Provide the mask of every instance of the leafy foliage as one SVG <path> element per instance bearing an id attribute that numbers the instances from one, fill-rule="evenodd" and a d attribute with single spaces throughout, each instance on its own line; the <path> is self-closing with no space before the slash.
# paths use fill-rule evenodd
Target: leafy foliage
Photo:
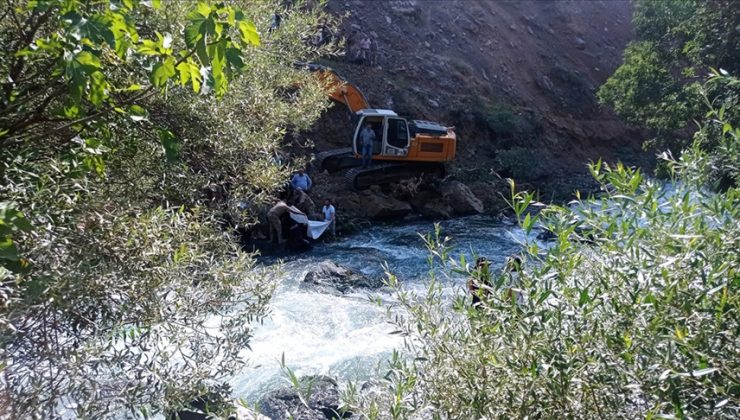
<path id="1" fill-rule="evenodd" d="M 633 20 L 637 39 L 629 45 L 624 54 L 624 62 L 598 92 L 602 102 L 613 106 L 619 115 L 631 123 L 659 130 L 658 135 L 664 138 L 671 131 L 685 127 L 693 120 L 701 120 L 702 108 L 700 88 L 710 68 L 723 69 L 735 75 L 740 69 L 740 48 L 735 40 L 740 34 L 740 13 L 732 1 L 718 0 L 709 1 L 687 0 L 675 1 L 635 0 Z M 737 91 L 724 88 L 711 92 L 710 97 L 717 97 L 721 94 L 736 95 Z M 734 125 L 739 123 L 737 114 L 731 118 Z"/>
<path id="2" fill-rule="evenodd" d="M 16 418 L 73 415 L 96 418 L 124 412 L 145 416 L 179 407 L 218 388 L 216 381 L 245 366 L 252 325 L 264 318 L 273 286 L 271 273 L 255 268 L 253 257 L 242 252 L 227 225 L 252 223 L 259 204 L 281 186 L 292 162 L 279 163 L 275 158 L 286 134 L 308 128 L 328 105 L 322 84 L 293 64 L 334 52 L 335 45 L 314 46 L 308 41 L 320 22 L 335 23 L 319 9 L 306 7 L 284 10 L 282 27 L 266 35 L 270 17 L 282 6 L 277 2 L 243 0 L 233 2 L 116 0 L 109 2 L 68 0 L 8 1 L 0 4 L 0 79 L 0 335 L 3 346 L 3 394 L 8 396 L 7 414 Z M 251 212 L 236 211 L 236 201 L 252 202 Z"/>
<path id="3" fill-rule="evenodd" d="M 701 147 L 709 138 L 721 147 L 736 148 L 740 133 L 725 118 L 732 109 L 711 111 L 692 148 L 676 161 L 665 155 L 675 177 L 669 185 L 646 179 L 639 171 L 620 165 L 610 167 L 598 162 L 589 167 L 605 193 L 598 197 L 580 198 L 566 207 L 551 206 L 535 216 L 529 210 L 535 202 L 532 193 L 516 193 L 512 183 L 512 207 L 527 234 L 540 225 L 553 236 L 546 246 L 536 240 L 525 240 L 521 256 L 523 264 L 492 274 L 478 292 L 482 306 L 471 307 L 467 293 L 456 296 L 451 306 L 434 273 L 442 272 L 475 273 L 464 259 L 455 260 L 440 232 L 427 238 L 432 275 L 426 296 L 409 292 L 390 274 L 389 283 L 395 287 L 402 311 L 388 310 L 393 324 L 406 337 L 407 357 L 394 356 L 380 392 L 375 396 L 349 393 L 350 409 L 372 418 L 555 418 L 737 418 L 740 413 L 740 341 L 736 340 L 740 329 L 740 224 L 740 195 L 734 186 L 714 194 L 705 189 L 704 166 L 713 164 Z"/>

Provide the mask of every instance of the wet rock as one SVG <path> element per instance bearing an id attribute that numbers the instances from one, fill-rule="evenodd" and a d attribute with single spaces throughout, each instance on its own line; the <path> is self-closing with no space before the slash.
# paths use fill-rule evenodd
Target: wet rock
<path id="1" fill-rule="evenodd" d="M 550 78 L 545 75 L 536 80 L 536 83 L 539 88 L 546 92 L 552 92 L 554 88 L 554 86 Z"/>
<path id="2" fill-rule="evenodd" d="M 391 2 L 390 7 L 393 12 L 397 14 L 408 15 L 415 15 L 419 13 L 419 8 L 416 0 L 395 0 Z"/>
<path id="3" fill-rule="evenodd" d="M 435 101 L 437 100 L 430 99 L 429 98 L 428 103 L 432 108 L 439 108 L 439 102 Z"/>
<path id="4" fill-rule="evenodd" d="M 420 209 L 420 213 L 425 217 L 436 219 L 448 219 L 452 217 L 454 213 L 454 210 L 452 206 L 446 202 L 441 200 L 433 200 L 423 204 Z"/>
<path id="5" fill-rule="evenodd" d="M 454 210 L 456 215 L 466 215 L 478 213 L 482 213 L 484 211 L 484 207 L 482 203 L 465 184 L 458 181 L 451 181 L 442 185 L 441 190 L 442 195 L 445 200 Z"/>
<path id="6" fill-rule="evenodd" d="M 504 197 L 508 192 L 509 185 L 504 180 L 499 180 L 498 182 L 486 181 L 480 181 L 469 185 L 469 187 L 474 196 L 480 200 L 483 205 L 484 209 L 487 213 L 500 213 L 508 209 L 508 205 Z"/>
<path id="7" fill-rule="evenodd" d="M 364 191 L 359 198 L 360 207 L 364 216 L 373 219 L 390 219 L 401 218 L 407 215 L 413 210 L 409 203 L 394 198 L 386 195 L 380 191 L 370 191 Z"/>
<path id="8" fill-rule="evenodd" d="M 412 197 L 409 197 L 409 201 L 413 207 L 414 211 L 425 217 L 433 219 L 448 219 L 454 216 L 454 210 L 443 198 L 440 192 L 435 187 L 424 185 L 420 191 Z"/>
<path id="9" fill-rule="evenodd" d="M 586 47 L 586 41 L 583 39 L 579 37 L 574 38 L 574 42 L 576 49 L 580 50 L 584 50 Z"/>
<path id="10" fill-rule="evenodd" d="M 301 420 L 314 420 L 344 418 L 348 418 L 350 414 L 340 414 L 340 408 L 341 404 L 338 386 L 335 380 L 329 377 L 320 375 L 303 377 L 300 380 L 300 387 L 307 402 L 307 406 L 302 402 L 298 392 L 292 388 L 283 388 L 264 395 L 259 402 L 261 412 L 273 420 L 286 420 L 290 419 Z"/>
<path id="11" fill-rule="evenodd" d="M 362 274 L 354 272 L 344 267 L 339 266 L 330 260 L 324 260 L 308 272 L 303 279 L 303 285 L 317 289 L 323 292 L 334 293 L 338 292 L 343 293 L 347 293 L 359 288 L 368 289 L 373 289 L 383 287 L 382 279 L 372 279 Z"/>

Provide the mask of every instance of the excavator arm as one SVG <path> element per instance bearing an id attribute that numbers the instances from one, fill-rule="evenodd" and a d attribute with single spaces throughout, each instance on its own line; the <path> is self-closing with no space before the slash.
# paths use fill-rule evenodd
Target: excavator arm
<path id="1" fill-rule="evenodd" d="M 363 93 L 354 85 L 346 81 L 333 70 L 321 65 L 313 64 L 309 64 L 308 68 L 315 73 L 321 80 L 326 82 L 329 88 L 329 97 L 333 100 L 346 106 L 353 114 L 362 109 L 367 109 L 371 108 Z"/>

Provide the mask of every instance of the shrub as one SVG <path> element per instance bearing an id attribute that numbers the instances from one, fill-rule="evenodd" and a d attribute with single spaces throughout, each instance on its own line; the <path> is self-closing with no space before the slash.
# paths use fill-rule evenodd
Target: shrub
<path id="1" fill-rule="evenodd" d="M 539 177 L 543 174 L 543 169 L 541 164 L 537 159 L 533 159 L 533 151 L 522 147 L 515 147 L 507 150 L 502 150 L 497 153 L 495 161 L 497 166 L 499 166 L 501 175 L 507 177 L 518 179 L 535 179 Z"/>
<path id="2" fill-rule="evenodd" d="M 235 1 L 231 2 L 171 1 L 124 1 L 10 0 L 0 3 L 0 80 L 0 340 L 2 347 L 0 394 L 4 400 L 0 417 L 25 418 L 93 418 L 149 416 L 175 409 L 214 390 L 215 384 L 243 366 L 254 323 L 263 320 L 274 284 L 269 272 L 256 268 L 252 256 L 243 252 L 230 233 L 223 230 L 223 214 L 235 208 L 237 200 L 263 201 L 283 184 L 290 168 L 274 160 L 286 133 L 309 128 L 328 104 L 321 82 L 293 64 L 308 61 L 330 48 L 309 46 L 302 39 L 314 31 L 323 13 L 316 9 L 295 8 L 285 11 L 282 27 L 260 42 L 258 28 L 265 33 L 278 2 Z M 249 215 L 233 210 L 237 224 L 251 223 Z"/>

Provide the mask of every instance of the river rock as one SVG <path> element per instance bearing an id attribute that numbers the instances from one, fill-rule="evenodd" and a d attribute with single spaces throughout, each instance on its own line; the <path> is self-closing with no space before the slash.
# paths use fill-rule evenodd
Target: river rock
<path id="1" fill-rule="evenodd" d="M 575 37 L 573 42 L 574 42 L 575 47 L 579 50 L 584 50 L 586 47 L 586 42 L 583 38 L 577 37 Z"/>
<path id="2" fill-rule="evenodd" d="M 470 184 L 469 187 L 474 196 L 480 200 L 483 205 L 485 211 L 489 213 L 501 213 L 509 208 L 508 204 L 505 199 L 510 193 L 508 184 L 502 180 L 498 180 L 496 181 L 481 181 Z"/>
<path id="3" fill-rule="evenodd" d="M 320 375 L 316 376 L 309 376 L 300 378 L 300 388 L 304 390 L 304 396 L 308 406 L 303 403 L 297 391 L 291 387 L 283 388 L 267 393 L 260 399 L 259 404 L 261 412 L 273 420 L 286 420 L 290 419 L 301 420 L 314 420 L 344 418 L 350 417 L 340 413 L 341 401 L 337 382 L 330 377 Z"/>
<path id="4" fill-rule="evenodd" d="M 445 200 L 454 210 L 456 215 L 466 215 L 478 213 L 482 213 L 484 211 L 484 207 L 482 203 L 465 184 L 458 181 L 451 181 L 443 184 L 440 189 Z"/>
<path id="5" fill-rule="evenodd" d="M 425 217 L 433 219 L 448 219 L 453 217 L 454 210 L 450 204 L 445 201 L 441 200 L 435 200 L 424 203 L 419 212 Z"/>
<path id="6" fill-rule="evenodd" d="M 364 216 L 373 219 L 392 219 L 401 218 L 412 212 L 412 207 L 408 202 L 402 201 L 377 191 L 363 191 L 359 198 L 360 205 Z"/>
<path id="7" fill-rule="evenodd" d="M 313 287 L 322 291 L 346 293 L 352 291 L 357 288 L 365 288 L 372 289 L 382 287 L 382 280 L 378 279 L 372 279 L 362 274 L 354 272 L 344 267 L 339 266 L 330 260 L 324 260 L 310 270 L 305 276 L 303 280 L 304 285 Z"/>

